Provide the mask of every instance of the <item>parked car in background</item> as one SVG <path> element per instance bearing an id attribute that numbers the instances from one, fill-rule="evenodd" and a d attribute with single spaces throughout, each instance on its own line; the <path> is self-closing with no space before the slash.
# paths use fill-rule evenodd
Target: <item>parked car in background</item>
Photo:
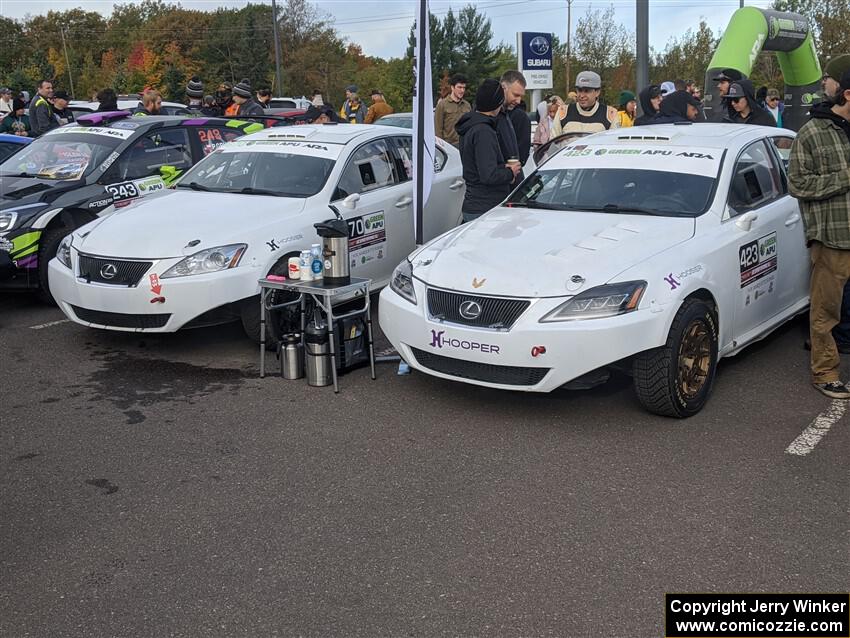
<path id="1" fill-rule="evenodd" d="M 413 129 L 413 114 L 410 112 L 405 112 L 403 113 L 393 113 L 385 116 L 379 119 L 378 123 L 383 126 L 390 126 L 408 129 Z"/>
<path id="2" fill-rule="evenodd" d="M 130 117 L 128 111 L 82 115 L 78 121 L 48 132 L 0 164 L 0 290 L 9 289 L 39 291 L 44 300 L 51 301 L 46 267 L 65 235 L 99 216 L 131 202 L 163 190 L 181 174 L 222 144 L 262 128 L 262 123 L 223 118 L 190 118 L 170 116 Z"/>
<path id="3" fill-rule="evenodd" d="M 160 115 L 181 115 L 188 116 L 199 115 L 199 112 L 188 108 L 187 106 L 179 103 L 163 101 Z M 95 101 L 90 102 L 73 100 L 69 104 L 68 108 L 74 113 L 75 119 L 82 115 L 96 112 L 99 107 L 99 102 Z M 142 104 L 140 100 L 132 97 L 127 98 L 120 96 L 118 102 L 118 106 L 119 110 L 134 111 L 142 108 Z"/>
<path id="4" fill-rule="evenodd" d="M 783 157 L 796 134 L 785 129 L 725 124 L 655 125 L 608 131 L 572 141 L 538 168 L 499 207 L 429 243 L 400 262 L 380 299 L 379 314 L 383 332 L 411 366 L 433 376 L 505 390 L 548 392 L 575 382 L 585 386 L 607 378 L 608 368 L 630 372 L 637 397 L 648 411 L 683 418 L 700 411 L 709 398 L 719 358 L 735 355 L 808 307 L 810 268 L 802 220 L 796 200 L 790 196 Z"/>
<path id="5" fill-rule="evenodd" d="M 65 238 L 50 266 L 50 286 L 60 307 L 71 320 L 90 327 L 124 331 L 173 332 L 180 329 L 240 320 L 249 337 L 259 339 L 259 279 L 269 274 L 285 275 L 289 259 L 319 241 L 313 224 L 334 217 L 330 204 L 348 221 L 351 275 L 371 279 L 375 288 L 387 284 L 395 264 L 414 248 L 412 137 L 409 131 L 373 125 L 305 125 L 288 128 L 271 128 L 230 143 L 218 149 L 179 180 L 175 190 L 148 201 L 140 201 L 108 217 L 89 224 Z M 463 188 L 461 161 L 457 149 L 438 141 L 436 170 L 424 217 L 426 237 L 433 238 L 460 223 Z M 273 326 L 268 337 L 277 342 Z"/>
<path id="6" fill-rule="evenodd" d="M 285 97 L 272 97 L 269 103 L 269 109 L 298 109 L 305 110 L 309 108 L 311 104 L 310 100 L 302 96 L 301 98 Z"/>

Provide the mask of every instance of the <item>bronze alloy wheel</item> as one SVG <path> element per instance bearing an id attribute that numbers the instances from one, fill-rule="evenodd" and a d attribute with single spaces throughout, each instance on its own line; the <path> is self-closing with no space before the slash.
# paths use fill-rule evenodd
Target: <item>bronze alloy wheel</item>
<path id="1" fill-rule="evenodd" d="M 677 382 L 682 393 L 687 399 L 692 399 L 698 395 L 705 385 L 710 373 L 712 358 L 712 340 L 710 330 L 701 317 L 692 321 L 686 329 L 681 341 L 678 356 L 678 369 Z"/>

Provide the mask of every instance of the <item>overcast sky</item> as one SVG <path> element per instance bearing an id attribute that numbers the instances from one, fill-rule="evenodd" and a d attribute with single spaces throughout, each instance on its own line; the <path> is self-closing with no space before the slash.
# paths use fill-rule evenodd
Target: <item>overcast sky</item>
<path id="1" fill-rule="evenodd" d="M 360 44 L 366 54 L 385 58 L 403 56 L 407 43 L 407 36 L 417 4 L 415 0 L 312 0 L 320 9 L 333 17 L 338 32 L 350 41 Z M 564 39 L 567 27 L 567 0 L 476 0 L 472 3 L 491 19 L 495 39 L 515 46 L 517 30 L 551 32 Z M 678 37 L 689 28 L 697 29 L 700 19 L 705 19 L 715 32 L 725 28 L 731 15 L 739 6 L 739 0 L 650 0 L 650 45 L 660 51 L 672 37 Z M 0 0 L 0 15 L 15 18 L 78 7 L 109 15 L 115 0 Z M 635 23 L 635 0 L 572 0 L 572 29 L 589 8 L 604 9 L 613 4 L 621 24 L 633 31 Z M 180 3 L 186 8 L 208 10 L 221 6 L 238 7 L 246 5 L 248 0 L 184 0 Z M 456 12 L 470 0 L 430 0 L 431 12 L 443 16 L 451 6 Z M 745 0 L 746 5 L 766 7 L 770 0 Z"/>

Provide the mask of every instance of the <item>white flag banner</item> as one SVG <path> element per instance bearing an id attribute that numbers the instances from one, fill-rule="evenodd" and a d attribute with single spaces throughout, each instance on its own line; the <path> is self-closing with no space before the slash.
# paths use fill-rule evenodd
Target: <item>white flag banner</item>
<path id="1" fill-rule="evenodd" d="M 413 181 L 414 185 L 413 202 L 415 243 L 420 246 L 424 241 L 424 208 L 429 196 L 434 173 L 435 143 L 429 27 L 429 13 L 428 0 L 416 0 L 417 8 L 415 62 L 415 92 L 413 110 Z"/>

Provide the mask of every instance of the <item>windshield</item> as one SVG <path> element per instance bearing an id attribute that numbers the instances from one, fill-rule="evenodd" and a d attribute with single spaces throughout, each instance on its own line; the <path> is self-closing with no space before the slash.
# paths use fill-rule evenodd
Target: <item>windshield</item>
<path id="1" fill-rule="evenodd" d="M 304 198 L 314 195 L 322 189 L 334 165 L 334 161 L 326 158 L 280 152 L 219 152 L 210 155 L 191 170 L 180 181 L 178 187 L 206 191 L 269 195 Z"/>
<path id="2" fill-rule="evenodd" d="M 112 152 L 123 140 L 90 134 L 50 134 L 36 140 L 23 149 L 0 164 L 0 175 L 9 175 L 30 176 L 53 180 L 72 180 L 84 177 L 100 166 Z"/>
<path id="3" fill-rule="evenodd" d="M 638 213 L 677 216 L 698 216 L 708 208 L 716 179 L 706 176 L 650 170 L 622 168 L 565 168 L 555 170 L 542 170 L 529 177 L 508 199 L 506 206 L 538 208 L 557 210 L 586 210 L 613 213 Z"/>

